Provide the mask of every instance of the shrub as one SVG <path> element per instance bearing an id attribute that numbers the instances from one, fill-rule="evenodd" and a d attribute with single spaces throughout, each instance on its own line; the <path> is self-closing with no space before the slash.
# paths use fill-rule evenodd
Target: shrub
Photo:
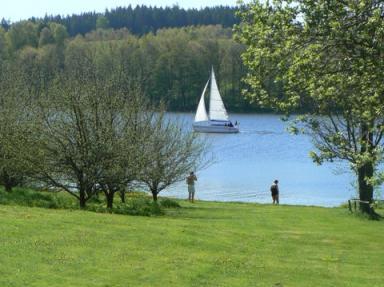
<path id="1" fill-rule="evenodd" d="M 163 214 L 161 207 L 158 203 L 152 201 L 150 198 L 146 197 L 135 197 L 137 198 L 132 198 L 128 203 L 129 209 L 128 207 L 129 213 L 127 214 L 134 215 L 142 215 L 146 216 L 155 215 L 159 215 Z"/>
<path id="2" fill-rule="evenodd" d="M 131 198 L 125 203 L 115 203 L 112 209 L 106 208 L 104 201 L 100 204 L 96 204 L 96 202 L 88 203 L 86 210 L 101 213 L 110 213 L 127 215 L 144 216 L 162 215 L 163 213 L 161 206 L 156 203 L 152 202 L 148 197 L 144 197 L 135 197 Z"/>
<path id="3" fill-rule="evenodd" d="M 13 205 L 17 205 L 33 207 L 52 208 L 56 209 L 61 208 L 70 208 L 73 206 L 73 202 L 71 198 L 60 193 L 54 192 L 46 192 L 36 191 L 32 189 L 20 188 L 15 188 L 11 193 L 5 192 L 1 188 L 0 193 L 0 204 Z"/>
<path id="4" fill-rule="evenodd" d="M 180 205 L 176 200 L 168 198 L 162 198 L 159 202 L 160 206 L 166 208 L 178 208 L 182 207 Z"/>

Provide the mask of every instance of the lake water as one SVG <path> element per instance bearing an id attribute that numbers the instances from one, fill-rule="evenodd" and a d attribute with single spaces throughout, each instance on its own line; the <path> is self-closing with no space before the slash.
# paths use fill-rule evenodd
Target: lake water
<path id="1" fill-rule="evenodd" d="M 309 152 L 313 147 L 309 137 L 302 135 L 291 135 L 286 131 L 287 123 L 280 120 L 280 116 L 260 114 L 233 114 L 230 119 L 240 122 L 240 134 L 204 134 L 211 143 L 216 162 L 204 170 L 197 170 L 196 198 L 201 200 L 232 201 L 267 203 L 272 202 L 269 189 L 274 179 L 279 179 L 280 195 L 280 204 L 316 205 L 321 206 L 337 206 L 355 196 L 356 192 L 354 186 L 355 182 L 354 175 L 350 172 L 347 164 L 335 163 L 319 166 L 313 163 L 309 156 Z M 172 196 L 180 198 L 187 198 L 187 188 L 185 182 L 181 182 L 162 192 L 163 196 Z M 192 129 L 194 114 L 179 113 L 170 115 L 171 118 L 182 120 L 187 129 Z"/>

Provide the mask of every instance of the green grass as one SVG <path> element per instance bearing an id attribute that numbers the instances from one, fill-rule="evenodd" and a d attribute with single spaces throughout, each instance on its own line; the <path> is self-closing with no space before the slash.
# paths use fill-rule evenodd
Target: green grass
<path id="1" fill-rule="evenodd" d="M 120 215 L 76 210 L 50 209 L 12 205 L 0 205 L 0 286 L 214 286 L 361 286 L 384 287 L 384 221 L 372 221 L 350 214 L 343 208 L 331 208 L 259 205 L 255 204 L 200 202 L 193 204 L 180 200 L 182 208 L 167 209 L 165 215 L 152 217 Z"/>

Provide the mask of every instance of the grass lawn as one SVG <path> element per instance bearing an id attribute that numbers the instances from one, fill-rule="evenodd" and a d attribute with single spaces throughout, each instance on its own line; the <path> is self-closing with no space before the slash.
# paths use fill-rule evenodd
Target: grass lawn
<path id="1" fill-rule="evenodd" d="M 164 216 L 147 217 L 97 213 L 88 211 L 48 209 L 17 206 L 0 205 L 0 286 L 155 286 L 349 286 L 384 287 L 384 221 L 370 221 L 350 214 L 344 208 L 329 208 L 205 202 L 190 203 L 181 201 L 182 208 L 167 210 Z"/>

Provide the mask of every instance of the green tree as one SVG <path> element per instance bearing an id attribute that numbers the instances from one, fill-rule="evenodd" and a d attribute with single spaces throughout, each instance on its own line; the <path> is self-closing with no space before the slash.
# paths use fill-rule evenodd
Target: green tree
<path id="1" fill-rule="evenodd" d="M 313 135 L 317 151 L 311 153 L 314 161 L 320 164 L 325 161 L 344 160 L 348 161 L 357 177 L 361 212 L 372 214 L 371 204 L 373 200 L 373 192 L 375 185 L 381 182 L 382 174 L 378 168 L 383 156 L 384 108 L 384 61 L 381 60 L 384 53 L 384 22 L 382 16 L 384 12 L 383 2 L 367 0 L 353 1 L 325 0 L 308 0 L 291 1 L 277 0 L 272 3 L 257 1 L 244 6 L 240 14 L 242 22 L 237 28 L 239 41 L 247 45 L 247 49 L 243 54 L 243 59 L 249 71 L 246 81 L 249 86 L 248 96 L 261 105 L 268 106 L 288 113 L 306 106 L 308 113 L 298 118 L 304 125 L 304 130 Z M 265 80 L 271 78 L 282 85 L 284 93 L 276 94 L 267 93 Z"/>
<path id="2" fill-rule="evenodd" d="M 30 21 L 21 21 L 11 25 L 11 27 L 7 33 L 7 38 L 10 45 L 11 51 L 15 51 L 25 46 L 38 47 L 38 24 Z"/>
<path id="3" fill-rule="evenodd" d="M 0 184 L 4 186 L 6 191 L 11 192 L 13 187 L 24 183 L 31 170 L 29 165 L 25 159 L 31 151 L 30 147 L 34 145 L 31 142 L 31 133 L 34 129 L 33 110 L 31 106 L 31 102 L 25 89 L 19 80 L 20 76 L 16 69 L 7 65 L 3 65 L 0 74 L 0 166 Z"/>
<path id="4" fill-rule="evenodd" d="M 98 154 L 98 173 L 96 181 L 99 188 L 104 194 L 106 198 L 108 208 L 112 208 L 115 193 L 123 194 L 131 183 L 138 178 L 140 172 L 144 165 L 144 155 L 141 148 L 149 131 L 148 127 L 151 119 L 146 116 L 147 112 L 143 109 L 145 106 L 140 98 L 141 95 L 135 91 L 132 91 L 128 94 L 122 93 L 116 90 L 116 86 L 104 85 L 105 89 L 109 89 L 107 93 L 103 92 L 98 94 L 97 112 L 98 122 L 94 131 L 97 135 L 92 142 Z"/>
<path id="5" fill-rule="evenodd" d="M 152 120 L 140 93 L 136 90 L 132 91 L 127 90 L 125 84 L 125 77 L 119 56 L 119 45 L 115 43 L 90 43 L 79 37 L 68 45 L 66 51 L 65 68 L 63 73 L 59 74 L 48 90 L 42 90 L 40 98 L 40 106 L 41 130 L 38 136 L 40 155 L 33 160 L 38 172 L 37 178 L 52 186 L 63 189 L 79 200 L 80 207 L 84 208 L 88 200 L 100 191 L 105 194 L 108 208 L 112 208 L 115 193 L 124 191 L 129 183 L 137 178 L 141 168 L 144 154 L 142 148 L 144 135 L 149 135 L 149 128 Z"/>
<path id="6" fill-rule="evenodd" d="M 6 42 L 6 38 L 5 36 L 6 34 L 3 28 L 1 26 L 0 28 L 0 61 L 1 63 L 3 59 L 6 54 L 7 50 Z"/>
<path id="7" fill-rule="evenodd" d="M 109 23 L 108 19 L 104 16 L 99 16 L 96 21 L 96 29 L 105 29 L 109 27 Z"/>
<path id="8" fill-rule="evenodd" d="M 48 27 L 44 27 L 40 32 L 39 43 L 39 47 L 41 47 L 45 45 L 50 44 L 54 42 L 54 39 L 51 31 Z"/>
<path id="9" fill-rule="evenodd" d="M 41 94 L 39 100 L 39 111 L 41 131 L 38 135 L 39 145 L 39 156 L 32 159 L 38 173 L 37 178 L 47 184 L 64 190 L 79 200 L 80 207 L 84 208 L 86 204 L 97 192 L 97 181 L 99 173 L 99 163 L 101 155 L 97 140 L 100 134 L 98 113 L 99 105 L 97 95 L 99 86 L 95 85 L 98 81 L 94 62 L 94 51 L 85 45 L 84 41 L 76 38 L 67 49 L 66 54 L 65 69 L 50 86 L 47 92 Z"/>
<path id="10" fill-rule="evenodd" d="M 65 39 L 69 38 L 68 37 L 68 34 L 65 26 L 57 23 L 50 23 L 49 26 L 50 30 L 55 41 L 58 46 L 63 46 L 64 44 Z"/>
<path id="11" fill-rule="evenodd" d="M 99 155 L 98 166 L 99 173 L 97 179 L 97 184 L 105 195 L 107 202 L 107 207 L 112 208 L 115 193 L 120 193 L 123 201 L 125 192 L 128 186 L 132 181 L 137 180 L 141 170 L 144 166 L 144 162 L 145 155 L 142 148 L 150 134 L 150 126 L 153 118 L 153 114 L 143 98 L 139 89 L 131 88 L 127 90 L 126 83 L 127 76 L 122 64 L 119 46 L 116 42 L 107 44 L 99 44 L 95 45 L 96 53 L 94 57 L 96 79 L 93 85 L 97 86 L 96 90 L 97 106 L 96 110 L 98 123 L 95 127 L 94 132 L 98 134 L 94 139 L 92 145 L 95 145 Z"/>

